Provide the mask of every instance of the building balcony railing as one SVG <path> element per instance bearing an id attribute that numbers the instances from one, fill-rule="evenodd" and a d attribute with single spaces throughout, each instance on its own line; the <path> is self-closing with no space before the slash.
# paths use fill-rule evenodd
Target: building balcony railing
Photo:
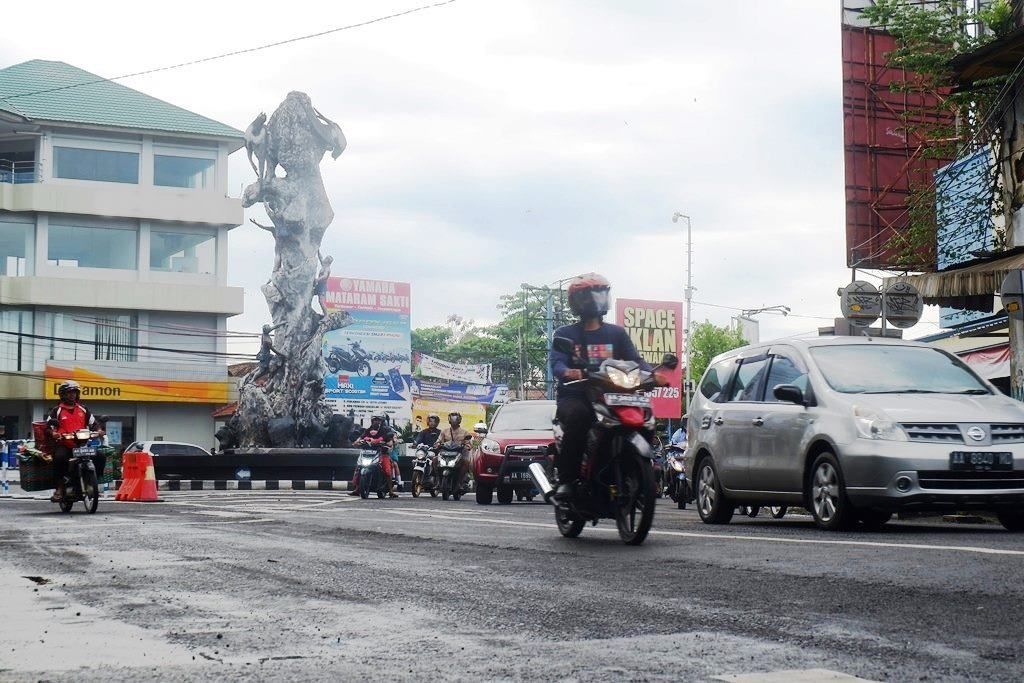
<path id="1" fill-rule="evenodd" d="M 0 159 L 0 183 L 17 184 L 21 184 L 34 183 L 38 181 L 38 163 L 35 161 L 18 161 L 12 162 L 4 159 Z"/>

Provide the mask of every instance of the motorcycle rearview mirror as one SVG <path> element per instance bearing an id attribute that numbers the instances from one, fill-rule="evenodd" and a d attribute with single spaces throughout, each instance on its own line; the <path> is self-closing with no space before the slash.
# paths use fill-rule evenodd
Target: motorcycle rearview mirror
<path id="1" fill-rule="evenodd" d="M 575 349 L 575 344 L 571 339 L 563 337 L 554 337 L 552 341 L 552 345 L 555 350 L 567 354 L 572 355 Z"/>
<path id="2" fill-rule="evenodd" d="M 670 353 L 666 353 L 663 357 L 662 362 L 662 366 L 668 369 L 673 370 L 677 368 L 679 364 L 679 358 L 674 354 Z"/>

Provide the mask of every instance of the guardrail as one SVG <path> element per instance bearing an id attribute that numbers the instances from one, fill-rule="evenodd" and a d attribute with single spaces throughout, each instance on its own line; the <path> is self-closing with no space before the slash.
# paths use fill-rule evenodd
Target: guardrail
<path id="1" fill-rule="evenodd" d="M 0 159 L 0 183 L 17 184 L 23 184 L 34 183 L 38 181 L 38 170 L 39 164 L 35 161 L 17 161 L 13 162 L 8 160 Z"/>

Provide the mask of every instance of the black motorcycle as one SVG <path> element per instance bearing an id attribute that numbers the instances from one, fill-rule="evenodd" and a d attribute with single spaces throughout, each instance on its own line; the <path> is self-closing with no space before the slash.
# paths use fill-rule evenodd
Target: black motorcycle
<path id="1" fill-rule="evenodd" d="M 332 346 L 330 351 L 325 357 L 325 362 L 330 372 L 335 373 L 342 371 L 355 373 L 359 376 L 370 376 L 371 368 L 368 360 L 369 356 L 362 348 L 357 340 L 349 344 L 351 351 L 346 351 L 343 347 Z"/>
<path id="2" fill-rule="evenodd" d="M 73 433 L 61 434 L 56 437 L 65 443 L 72 441 L 76 444 L 69 459 L 68 473 L 58 485 L 61 487 L 62 495 L 58 502 L 62 512 L 70 513 L 76 502 L 82 502 L 87 513 L 92 514 L 96 512 L 100 495 L 97 472 L 102 466 L 98 468 L 96 460 L 103 457 L 97 454 L 97 448 L 88 444 L 90 440 L 98 438 L 99 434 L 88 429 L 80 429 Z"/>
<path id="3" fill-rule="evenodd" d="M 529 470 L 546 501 L 554 503 L 556 523 L 561 534 L 569 539 L 578 536 L 587 522 L 595 524 L 602 518 L 615 518 L 620 539 L 631 546 L 643 543 L 653 523 L 657 483 L 652 466 L 655 419 L 647 392 L 656 387 L 655 373 L 643 370 L 637 362 L 610 359 L 603 361 L 597 371 L 589 370 L 585 361 L 577 355 L 572 340 L 556 336 L 553 347 L 571 357 L 573 367 L 583 370 L 584 379 L 575 381 L 585 383 L 597 419 L 591 429 L 581 471 L 581 483 L 572 499 L 555 501 L 553 488 L 541 463 L 530 464 Z M 661 367 L 672 369 L 678 365 L 678 358 L 666 353 Z M 556 443 L 560 443 L 562 431 L 556 420 L 555 429 Z"/>
<path id="4" fill-rule="evenodd" d="M 437 464 L 435 476 L 436 481 L 435 488 L 439 489 L 443 500 L 447 501 L 451 498 L 458 501 L 466 490 L 464 486 L 464 470 L 463 461 L 465 457 L 465 445 L 453 441 L 440 445 L 437 450 Z"/>
<path id="5" fill-rule="evenodd" d="M 666 452 L 665 481 L 665 492 L 677 505 L 678 509 L 685 509 L 687 504 L 692 498 L 691 487 L 686 475 L 687 468 L 686 449 L 675 445 L 670 445 Z"/>

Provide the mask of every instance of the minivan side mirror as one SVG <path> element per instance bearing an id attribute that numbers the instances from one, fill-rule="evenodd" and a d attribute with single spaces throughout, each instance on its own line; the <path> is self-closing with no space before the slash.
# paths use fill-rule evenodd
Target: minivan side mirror
<path id="1" fill-rule="evenodd" d="M 776 399 L 783 402 L 789 402 L 801 405 L 806 405 L 805 397 L 802 390 L 795 385 L 789 384 L 781 384 L 774 387 L 773 394 Z"/>
<path id="2" fill-rule="evenodd" d="M 666 368 L 670 370 L 674 370 L 678 367 L 679 361 L 678 357 L 674 354 L 666 353 L 663 357 L 661 365 Z"/>

